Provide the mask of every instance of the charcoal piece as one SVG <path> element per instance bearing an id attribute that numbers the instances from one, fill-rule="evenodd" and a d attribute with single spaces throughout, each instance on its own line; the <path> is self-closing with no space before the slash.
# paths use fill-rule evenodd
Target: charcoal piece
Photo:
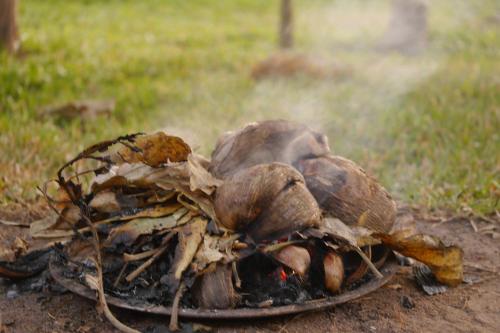
<path id="1" fill-rule="evenodd" d="M 415 303 L 414 302 L 409 296 L 403 295 L 401 298 L 400 302 L 403 307 L 407 309 L 413 309 L 415 307 Z"/>
<path id="2" fill-rule="evenodd" d="M 413 272 L 417 283 L 422 289 L 426 293 L 429 295 L 433 295 L 443 293 L 449 288 L 445 285 L 437 281 L 434 275 L 428 266 L 423 264 L 420 264 L 413 267 Z"/>

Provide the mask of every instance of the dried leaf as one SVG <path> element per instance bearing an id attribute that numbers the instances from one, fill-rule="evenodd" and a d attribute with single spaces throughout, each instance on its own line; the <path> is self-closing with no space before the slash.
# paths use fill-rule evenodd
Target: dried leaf
<path id="1" fill-rule="evenodd" d="M 327 235 L 331 238 L 354 247 L 364 247 L 364 246 L 380 244 L 382 242 L 372 236 L 373 231 L 361 226 L 348 226 L 339 219 L 330 217 L 323 218 L 323 223 L 315 230 L 307 230 L 306 234 L 317 238 L 321 238 Z"/>
<path id="2" fill-rule="evenodd" d="M 191 265 L 192 270 L 195 272 L 201 272 L 212 263 L 222 261 L 224 258 L 226 263 L 232 260 L 228 255 L 220 251 L 224 250 L 221 244 L 221 237 L 205 234 L 203 241 L 197 252 Z"/>
<path id="3" fill-rule="evenodd" d="M 130 147 L 126 146 L 119 150 L 113 160 L 120 163 L 124 162 L 131 163 L 136 163 L 141 162 L 152 167 L 156 167 L 171 162 L 179 162 L 186 161 L 188 156 L 191 152 L 190 147 L 179 137 L 167 135 L 163 132 L 159 132 L 149 135 L 139 136 L 135 138 L 134 146 L 140 149 L 140 152 L 133 151 Z"/>
<path id="4" fill-rule="evenodd" d="M 335 239 L 337 239 L 352 246 L 358 246 L 357 241 L 355 235 L 350 227 L 349 227 L 340 220 L 336 218 L 327 217 L 323 219 L 323 223 L 317 228 L 325 234 Z"/>
<path id="5" fill-rule="evenodd" d="M 98 192 L 90 202 L 89 207 L 94 209 L 99 212 L 108 213 L 119 211 L 121 207 L 117 199 L 116 193 L 109 191 L 101 191 L 103 192 Z"/>
<path id="6" fill-rule="evenodd" d="M 23 227 L 2 225 L 0 228 L 0 261 L 13 262 L 19 257 L 33 247 L 39 248 L 43 248 L 44 242 L 36 242 L 31 239 L 28 229 Z"/>
<path id="7" fill-rule="evenodd" d="M 138 237 L 142 235 L 152 234 L 154 232 L 173 228 L 178 226 L 178 220 L 188 211 L 184 208 L 177 208 L 177 210 L 171 215 L 159 218 L 152 218 L 136 219 L 119 226 L 112 229 L 108 237 L 104 243 L 104 247 L 112 247 L 121 244 L 129 245 L 133 244 Z"/>
<path id="8" fill-rule="evenodd" d="M 57 224 L 58 216 L 57 214 L 53 212 L 46 217 L 42 219 L 35 221 L 30 224 L 30 233 L 32 237 L 36 237 L 36 235 L 46 230 L 50 229 Z"/>
<path id="9" fill-rule="evenodd" d="M 52 106 L 47 106 L 42 109 L 42 115 L 46 117 L 49 116 L 53 116 L 70 119 L 74 118 L 81 117 L 85 119 L 92 119 L 99 115 L 109 115 L 115 108 L 115 100 L 82 100 L 80 101 L 75 101 L 67 103 L 62 105 Z"/>
<path id="10" fill-rule="evenodd" d="M 157 187 L 167 191 L 174 190 L 179 192 L 197 204 L 207 216 L 217 221 L 217 217 L 215 213 L 210 195 L 221 182 L 215 178 L 204 169 L 202 158 L 196 155 L 190 155 L 188 162 L 174 163 L 170 163 L 157 168 L 153 168 L 140 163 L 130 164 L 125 163 L 118 166 L 113 166 L 108 173 L 97 176 L 94 180 L 91 188 L 95 192 L 115 186 Z"/>
<path id="11" fill-rule="evenodd" d="M 192 261 L 196 253 L 205 233 L 207 224 L 207 220 L 199 217 L 196 218 L 190 223 L 184 226 L 179 233 L 179 238 L 174 260 L 170 273 L 171 279 L 179 282 L 183 273 Z"/>
<path id="12" fill-rule="evenodd" d="M 127 221 L 135 219 L 144 218 L 151 218 L 162 217 L 173 213 L 178 210 L 182 207 L 179 203 L 174 203 L 169 205 L 162 205 L 150 207 L 147 208 L 135 213 L 131 213 L 126 211 L 125 210 L 124 215 L 118 215 L 102 220 L 93 223 L 97 226 L 107 224 L 118 221 Z M 46 229 L 48 230 L 41 230 L 32 236 L 35 238 L 51 238 L 70 237 L 74 235 L 74 231 L 72 230 Z M 90 231 L 90 227 L 84 227 L 77 230 L 81 233 Z"/>
<path id="13" fill-rule="evenodd" d="M 210 173 L 207 170 L 202 164 L 206 164 L 206 160 L 200 155 L 196 154 L 192 154 L 188 156 L 188 165 L 190 185 L 190 190 L 195 191 L 199 190 L 203 192 L 208 195 L 210 195 L 214 192 L 217 187 L 221 186 L 223 182 L 221 180 L 217 179 Z"/>
<path id="14" fill-rule="evenodd" d="M 419 234 L 408 237 L 405 234 L 395 233 L 390 235 L 379 235 L 384 244 L 406 256 L 411 257 L 429 266 L 439 282 L 452 286 L 455 286 L 461 283 L 463 279 L 463 265 L 462 267 L 463 252 L 458 246 L 446 246 L 437 238 L 432 236 Z"/>

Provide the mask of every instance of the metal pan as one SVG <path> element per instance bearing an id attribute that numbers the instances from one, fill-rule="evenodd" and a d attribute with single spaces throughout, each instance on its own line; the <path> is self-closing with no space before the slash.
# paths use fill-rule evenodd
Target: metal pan
<path id="1" fill-rule="evenodd" d="M 386 263 L 381 271 L 385 277 L 378 279 L 374 278 L 355 289 L 350 291 L 346 291 L 339 295 L 321 299 L 313 300 L 300 304 L 262 308 L 243 308 L 218 310 L 200 309 L 180 308 L 178 313 L 180 317 L 196 319 L 238 319 L 261 318 L 295 314 L 310 311 L 315 311 L 328 308 L 359 298 L 372 292 L 389 282 L 395 274 L 398 268 L 394 262 L 390 261 Z M 75 280 L 64 277 L 64 266 L 52 258 L 49 266 L 52 277 L 60 284 L 72 292 L 89 299 L 96 300 L 96 293 L 84 285 Z M 111 305 L 121 308 L 146 313 L 160 315 L 171 315 L 172 308 L 168 307 L 145 303 L 141 304 L 130 304 L 125 300 L 107 295 L 106 301 Z"/>

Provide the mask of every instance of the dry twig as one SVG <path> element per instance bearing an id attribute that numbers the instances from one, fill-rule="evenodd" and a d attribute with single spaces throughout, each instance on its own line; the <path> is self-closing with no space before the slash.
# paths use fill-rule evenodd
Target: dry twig
<path id="1" fill-rule="evenodd" d="M 168 243 L 171 238 L 177 233 L 175 232 L 171 232 L 164 238 L 162 242 L 162 246 L 157 249 L 155 249 L 156 252 L 145 262 L 141 265 L 135 270 L 126 277 L 126 282 L 131 282 L 153 263 L 157 258 L 163 254 L 168 247 Z"/>
<path id="2" fill-rule="evenodd" d="M 169 328 L 171 331 L 175 331 L 179 330 L 178 322 L 178 318 L 179 304 L 182 297 L 186 289 L 186 287 L 183 281 L 182 281 L 175 295 L 175 297 L 172 306 L 172 310 Z"/>

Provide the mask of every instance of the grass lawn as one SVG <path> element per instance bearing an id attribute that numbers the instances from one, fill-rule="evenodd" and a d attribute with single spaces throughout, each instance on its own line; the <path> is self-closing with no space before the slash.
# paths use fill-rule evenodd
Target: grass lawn
<path id="1" fill-rule="evenodd" d="M 208 156 L 220 132 L 238 127 L 249 121 L 272 118 L 286 118 L 305 122 L 327 134 L 333 151 L 355 160 L 377 177 L 400 200 L 430 208 L 471 209 L 478 213 L 489 214 L 500 208 L 500 64 L 499 7 L 494 0 L 429 2 L 429 46 L 426 52 L 416 57 L 377 52 L 374 46 L 384 33 L 390 14 L 390 1 L 296 0 L 296 51 L 331 61 L 348 69 L 349 76 L 337 79 L 317 79 L 300 76 L 288 79 L 253 80 L 250 76 L 251 67 L 276 51 L 278 0 L 171 1 L 23 0 L 20 4 L 20 25 L 22 36 L 22 58 L 0 57 L 0 203 L 37 200 L 35 187 L 54 174 L 58 166 L 89 144 L 125 133 L 163 129 L 184 137 L 202 153 Z M 112 116 L 99 118 L 82 126 L 81 120 L 64 121 L 40 117 L 40 110 L 43 106 L 90 98 L 114 98 L 118 106 Z"/>

